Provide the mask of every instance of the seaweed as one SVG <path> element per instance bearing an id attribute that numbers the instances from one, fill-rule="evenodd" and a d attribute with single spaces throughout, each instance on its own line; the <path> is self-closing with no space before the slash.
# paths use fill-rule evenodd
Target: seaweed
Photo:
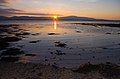
<path id="1" fill-rule="evenodd" d="M 21 49 L 15 48 L 10 48 L 5 51 L 3 51 L 1 55 L 4 56 L 14 56 L 24 54 L 24 51 L 19 50 Z"/>
<path id="2" fill-rule="evenodd" d="M 15 42 L 23 39 L 16 37 L 5 37 L 1 39 L 6 42 Z"/>
<path id="3" fill-rule="evenodd" d="M 60 47 L 64 47 L 64 49 L 67 45 L 67 44 L 59 42 L 55 42 L 55 46 Z"/>
<path id="4" fill-rule="evenodd" d="M 85 64 L 79 67 L 78 69 L 72 71 L 75 72 L 82 73 L 86 74 L 91 72 L 96 71 L 103 75 L 103 76 L 109 78 L 107 77 L 111 78 L 111 77 L 115 79 L 118 78 L 120 78 L 120 66 L 115 65 L 110 63 L 102 64 L 98 64 L 94 65 L 89 63 L 90 64 Z"/>
<path id="5" fill-rule="evenodd" d="M 17 62 L 19 59 L 19 57 L 2 57 L 0 60 L 0 62 Z"/>

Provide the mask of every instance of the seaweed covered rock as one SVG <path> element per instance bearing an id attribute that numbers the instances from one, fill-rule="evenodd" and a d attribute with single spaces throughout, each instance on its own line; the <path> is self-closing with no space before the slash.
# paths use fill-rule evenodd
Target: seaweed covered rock
<path id="1" fill-rule="evenodd" d="M 9 45 L 10 44 L 2 40 L 0 40 L 0 50 L 2 50 L 8 47 Z"/>
<path id="2" fill-rule="evenodd" d="M 15 42 L 21 40 L 21 38 L 17 37 L 5 37 L 1 39 L 4 40 L 6 42 Z"/>
<path id="3" fill-rule="evenodd" d="M 4 56 L 14 56 L 24 54 L 24 51 L 19 50 L 21 49 L 15 48 L 10 48 L 5 51 L 3 51 L 1 55 Z"/>
<path id="4" fill-rule="evenodd" d="M 0 62 L 17 62 L 19 59 L 19 57 L 2 57 L 0 60 Z"/>
<path id="5" fill-rule="evenodd" d="M 105 63 L 107 64 L 99 64 L 95 65 L 91 64 L 85 64 L 81 66 L 76 70 L 72 70 L 75 72 L 82 73 L 86 74 L 94 71 L 95 72 L 97 72 L 103 75 L 104 77 L 112 79 L 110 78 L 115 79 L 116 79 L 120 78 L 120 66 L 115 65 L 110 63 Z"/>
<path id="6" fill-rule="evenodd" d="M 67 45 L 67 44 L 59 42 L 55 42 L 55 46 L 60 47 L 64 47 L 64 49 Z"/>

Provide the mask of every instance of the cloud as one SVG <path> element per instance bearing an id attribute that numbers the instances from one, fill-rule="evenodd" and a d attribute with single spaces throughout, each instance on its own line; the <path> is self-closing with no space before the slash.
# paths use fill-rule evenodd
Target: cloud
<path id="1" fill-rule="evenodd" d="M 23 16 L 28 15 L 41 16 L 41 15 L 43 16 L 56 15 L 54 14 L 39 13 L 29 13 L 22 10 L 14 9 L 10 8 L 8 9 L 4 8 L 0 8 L 0 16 L 9 16 L 22 15 L 20 16 L 25 15 Z"/>
<path id="2" fill-rule="evenodd" d="M 11 14 L 15 15 L 28 16 L 51 16 L 56 14 L 52 14 L 40 13 L 33 13 L 21 12 L 16 12 Z"/>
<path id="3" fill-rule="evenodd" d="M 77 0 L 75 1 L 86 2 L 97 2 L 99 0 Z"/>
<path id="4" fill-rule="evenodd" d="M 14 1 L 20 1 L 18 0 L 0 0 L 0 16 L 10 16 L 14 14 L 15 13 L 24 12 L 21 10 L 10 8 L 8 4 L 9 4 Z"/>
<path id="5" fill-rule="evenodd" d="M 0 8 L 0 16 L 9 16 L 15 13 L 19 12 L 23 12 L 24 11 L 20 10 L 10 8 L 8 9 L 4 8 Z"/>
<path id="6" fill-rule="evenodd" d="M 0 4 L 0 7 L 8 7 L 6 5 Z"/>
<path id="7" fill-rule="evenodd" d="M 0 16 L 8 16 L 21 15 L 50 15 L 52 14 L 39 13 L 28 13 L 22 10 L 21 10 L 10 8 L 9 7 L 7 4 L 9 4 L 13 2 L 17 2 L 22 0 L 0 0 Z"/>
<path id="8" fill-rule="evenodd" d="M 0 4 L 3 4 L 8 3 L 8 0 L 0 0 Z"/>
<path id="9" fill-rule="evenodd" d="M 0 4 L 4 4 L 8 3 L 17 2 L 22 1 L 20 0 L 0 0 Z"/>

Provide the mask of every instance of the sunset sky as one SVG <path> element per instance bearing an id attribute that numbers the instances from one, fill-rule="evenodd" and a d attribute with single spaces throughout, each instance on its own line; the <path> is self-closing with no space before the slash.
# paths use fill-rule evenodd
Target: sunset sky
<path id="1" fill-rule="evenodd" d="M 56 14 L 63 16 L 69 16 L 73 15 L 75 16 L 90 17 L 94 18 L 109 19 L 120 20 L 120 0 L 0 0 L 0 17 L 1 15 L 4 16 L 13 16 L 18 15 L 25 16 L 29 15 L 30 17 L 31 15 L 38 16 L 49 16 Z"/>

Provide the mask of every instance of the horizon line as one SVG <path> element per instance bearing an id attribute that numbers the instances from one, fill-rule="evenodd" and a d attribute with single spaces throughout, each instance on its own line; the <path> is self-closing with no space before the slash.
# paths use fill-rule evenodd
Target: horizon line
<path id="1" fill-rule="evenodd" d="M 99 18 L 90 17 L 84 16 L 71 15 L 67 16 L 63 15 L 65 16 L 60 16 L 58 15 L 59 18 L 66 17 L 76 17 L 81 18 L 79 17 L 86 18 L 96 19 L 103 20 L 114 20 L 119 21 L 120 19 L 111 19 Z M 55 14 L 50 15 L 52 16 L 35 16 L 27 15 L 23 16 L 21 15 L 17 16 L 19 15 L 13 16 L 4 16 L 0 15 L 2 17 L 12 18 L 13 17 L 36 17 L 34 18 L 41 17 L 46 18 L 50 18 Z"/>

